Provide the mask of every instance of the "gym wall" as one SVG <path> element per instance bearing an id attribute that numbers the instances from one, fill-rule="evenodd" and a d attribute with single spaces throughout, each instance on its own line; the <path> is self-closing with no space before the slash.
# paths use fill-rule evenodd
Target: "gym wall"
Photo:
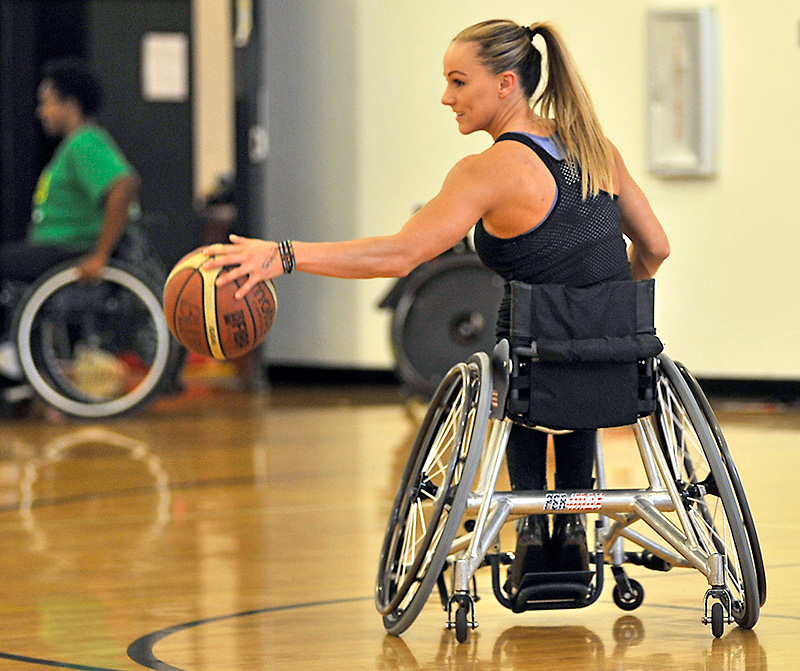
<path id="1" fill-rule="evenodd" d="M 554 1 L 408 0 L 401 2 L 295 0 L 267 3 L 267 47 L 271 150 L 268 169 L 269 233 L 272 238 L 324 240 L 392 232 L 437 191 L 448 169 L 463 155 L 488 147 L 489 136 L 460 137 L 450 111 L 439 103 L 443 88 L 441 58 L 452 36 L 472 22 L 499 15 L 524 23 L 551 18 L 562 28 L 592 92 L 607 135 L 617 144 L 634 176 L 644 188 L 670 236 L 674 252 L 658 276 L 658 326 L 669 352 L 706 377 L 800 380 L 800 325 L 795 296 L 800 285 L 800 236 L 795 220 L 800 207 L 796 153 L 800 143 L 800 53 L 797 4 L 792 0 L 774 0 L 768 7 L 743 0 L 710 1 L 719 18 L 719 149 L 716 175 L 708 178 L 660 178 L 648 172 L 646 158 L 647 10 L 660 4 L 629 0 Z M 281 309 L 267 349 L 272 363 L 391 368 L 387 316 L 376 305 L 389 284 L 388 280 L 350 281 L 294 276 L 278 280 Z"/>

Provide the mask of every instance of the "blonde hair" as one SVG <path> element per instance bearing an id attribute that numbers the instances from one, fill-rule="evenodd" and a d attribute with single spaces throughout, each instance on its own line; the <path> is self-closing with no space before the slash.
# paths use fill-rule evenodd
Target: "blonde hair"
<path id="1" fill-rule="evenodd" d="M 596 194 L 603 188 L 612 190 L 614 160 L 610 145 L 604 135 L 586 86 L 558 30 L 547 22 L 535 23 L 527 28 L 506 20 L 490 20 L 473 25 L 460 32 L 453 40 L 478 43 L 478 55 L 482 63 L 495 75 L 509 70 L 515 72 L 520 79 L 524 93 L 530 101 L 539 90 L 531 105 L 532 110 L 552 123 L 569 165 L 576 173 L 580 167 L 583 197 Z M 542 37 L 546 48 L 547 64 L 546 79 L 542 88 L 542 54 L 532 41 L 538 34 Z"/>

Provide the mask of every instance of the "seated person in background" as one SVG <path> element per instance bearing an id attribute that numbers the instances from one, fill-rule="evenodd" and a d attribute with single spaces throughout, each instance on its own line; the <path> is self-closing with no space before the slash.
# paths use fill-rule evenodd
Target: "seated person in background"
<path id="1" fill-rule="evenodd" d="M 0 280 L 34 281 L 51 268 L 75 258 L 82 280 L 96 279 L 108 262 L 131 216 L 138 207 L 139 178 L 108 132 L 94 122 L 94 117 L 101 105 L 103 93 L 99 80 L 85 62 L 75 59 L 65 59 L 47 64 L 38 92 L 37 114 L 47 135 L 63 138 L 40 177 L 34 195 L 31 221 L 26 241 L 4 242 L 0 247 Z M 0 344 L 0 373 L 16 379 L 20 372 L 13 363 L 14 357 L 6 344 Z M 7 306 L 0 306 L 0 324 L 6 338 L 10 319 Z"/>
<path id="2" fill-rule="evenodd" d="M 108 132 L 94 122 L 94 118 L 102 101 L 102 89 L 98 79 L 85 63 L 74 58 L 48 63 L 39 88 L 37 114 L 46 133 L 63 139 L 40 177 L 34 195 L 31 223 L 26 241 L 0 245 L 0 279 L 34 280 L 52 267 L 66 260 L 76 259 L 82 279 L 96 278 L 107 263 L 125 227 L 138 196 L 139 178 Z"/>

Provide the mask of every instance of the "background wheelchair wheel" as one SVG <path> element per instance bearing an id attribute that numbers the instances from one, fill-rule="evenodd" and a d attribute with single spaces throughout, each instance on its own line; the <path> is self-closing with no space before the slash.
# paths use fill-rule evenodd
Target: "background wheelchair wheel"
<path id="1" fill-rule="evenodd" d="M 659 359 L 660 373 L 657 384 L 657 404 L 654 419 L 663 450 L 702 551 L 709 554 L 720 553 L 725 557 L 727 573 L 726 582 L 733 598 L 732 615 L 737 624 L 745 628 L 752 628 L 758 620 L 760 609 L 759 591 L 753 554 L 729 474 L 707 421 L 683 376 L 669 357 L 662 355 Z"/>
<path id="2" fill-rule="evenodd" d="M 383 616 L 384 626 L 390 634 L 398 635 L 410 626 L 422 608 L 442 571 L 459 528 L 466 503 L 477 469 L 488 423 L 491 397 L 491 382 L 488 357 L 480 352 L 466 364 L 459 364 L 451 369 L 436 391 L 419 430 L 397 492 L 388 524 L 380 559 L 376 588 L 375 604 Z"/>
<path id="3" fill-rule="evenodd" d="M 752 513 L 748 504 L 742 483 L 718 421 L 709 402 L 696 379 L 682 364 L 675 362 L 687 383 L 711 430 L 718 447 L 740 509 L 744 526 L 748 536 L 755 567 L 759 593 L 759 604 L 763 607 L 766 601 L 767 589 L 766 575 L 763 557 Z"/>
<path id="4" fill-rule="evenodd" d="M 164 319 L 160 301 L 161 288 L 154 279 L 119 261 L 112 261 L 96 282 L 78 283 L 77 269 L 71 264 L 55 268 L 31 286 L 17 307 L 14 319 L 14 330 L 20 362 L 26 377 L 36 393 L 47 403 L 68 415 L 79 418 L 105 418 L 129 413 L 152 401 L 175 376 L 182 359 L 179 346 L 172 338 Z"/>
<path id="5" fill-rule="evenodd" d="M 482 263 L 475 253 L 445 255 L 426 264 L 414 278 L 399 300 L 392 319 L 391 336 L 399 378 L 409 389 L 429 398 L 451 367 L 465 360 L 476 351 L 491 353 L 494 349 L 497 314 L 503 291 L 503 281 Z"/>

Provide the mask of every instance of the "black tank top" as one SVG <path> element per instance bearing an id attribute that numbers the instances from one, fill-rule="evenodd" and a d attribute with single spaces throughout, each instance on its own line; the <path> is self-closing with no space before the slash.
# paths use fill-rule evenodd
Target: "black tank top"
<path id="1" fill-rule="evenodd" d="M 582 197 L 581 175 L 570 168 L 566 160 L 556 159 L 529 137 L 519 133 L 504 133 L 496 142 L 511 140 L 520 142 L 530 147 L 542 160 L 555 179 L 557 188 L 556 202 L 548 216 L 537 226 L 524 234 L 508 239 L 497 238 L 486 231 L 481 220 L 477 225 L 474 236 L 476 250 L 484 264 L 499 274 L 506 282 L 506 294 L 500 308 L 498 319 L 498 338 L 507 336 L 509 322 L 508 281 L 517 280 L 531 284 L 560 284 L 576 287 L 585 287 L 603 282 L 633 280 L 621 228 L 621 217 L 616 197 L 603 191 L 594 196 Z"/>

